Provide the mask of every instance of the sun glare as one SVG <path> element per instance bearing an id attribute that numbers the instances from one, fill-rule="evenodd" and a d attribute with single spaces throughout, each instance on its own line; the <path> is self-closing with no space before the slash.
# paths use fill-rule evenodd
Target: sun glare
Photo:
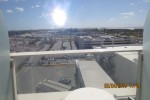
<path id="1" fill-rule="evenodd" d="M 63 26 L 65 23 L 67 19 L 67 18 L 66 14 L 64 10 L 59 8 L 60 7 L 58 7 L 54 9 L 52 13 L 52 17 L 54 22 L 57 26 Z"/>

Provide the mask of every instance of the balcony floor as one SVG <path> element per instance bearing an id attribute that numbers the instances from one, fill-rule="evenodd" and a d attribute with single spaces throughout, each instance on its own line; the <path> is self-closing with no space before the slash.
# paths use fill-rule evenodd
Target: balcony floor
<path id="1" fill-rule="evenodd" d="M 50 92 L 52 93 L 39 93 L 25 94 L 19 94 L 18 96 L 18 100 L 65 100 L 66 96 L 70 93 L 68 92 L 52 92 L 54 93 Z M 117 89 L 119 88 L 116 88 L 112 89 L 103 89 L 105 90 L 113 95 L 114 95 L 114 94 L 118 96 L 122 96 L 135 95 L 136 93 L 136 88 L 121 88 Z"/>

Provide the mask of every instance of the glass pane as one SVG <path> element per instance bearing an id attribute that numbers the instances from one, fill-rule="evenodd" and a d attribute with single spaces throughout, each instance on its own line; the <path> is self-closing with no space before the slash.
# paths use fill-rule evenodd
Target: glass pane
<path id="1" fill-rule="evenodd" d="M 145 22 L 144 31 L 144 39 L 143 44 L 144 42 L 143 47 L 144 58 L 143 65 L 143 72 L 142 76 L 143 74 L 142 79 L 142 99 L 141 97 L 142 100 L 150 98 L 149 97 L 148 92 L 150 92 L 150 87 L 149 86 L 150 82 L 149 78 L 150 80 L 150 75 L 149 70 L 150 72 L 150 65 L 149 67 L 150 63 L 149 65 L 150 50 L 150 39 L 148 37 L 150 36 L 149 32 L 150 34 L 150 11 L 147 16 L 147 18 Z"/>
<path id="2" fill-rule="evenodd" d="M 12 80 L 10 68 L 10 54 L 9 43 L 8 34 L 4 21 L 1 10 L 0 13 L 0 99 L 3 100 L 13 100 L 12 91 Z"/>
<path id="3" fill-rule="evenodd" d="M 138 57 L 138 53 L 136 52 L 113 52 L 111 53 L 96 53 L 90 54 L 86 53 L 80 54 L 58 54 L 54 55 L 38 56 L 29 56 L 20 64 L 17 63 L 21 60 L 17 60 L 19 59 L 23 59 L 26 57 L 14 57 L 15 63 L 17 64 L 16 69 L 17 84 L 18 90 L 18 94 L 37 93 L 54 93 L 58 92 L 63 93 L 61 92 L 67 93 L 74 90 L 81 88 L 88 87 L 92 87 L 100 89 L 103 89 L 119 97 L 121 93 L 122 92 L 127 99 L 130 94 L 134 98 L 135 98 L 136 92 L 136 88 L 139 88 L 140 84 L 138 83 L 137 82 L 137 73 Z M 108 47 L 109 50 L 112 47 Z M 111 92 L 113 91 L 111 90 L 115 91 L 117 92 Z M 117 91 L 119 91 L 120 90 L 119 94 Z M 119 48 L 123 48 L 125 47 L 121 47 Z M 125 89 L 123 90 L 120 89 Z"/>

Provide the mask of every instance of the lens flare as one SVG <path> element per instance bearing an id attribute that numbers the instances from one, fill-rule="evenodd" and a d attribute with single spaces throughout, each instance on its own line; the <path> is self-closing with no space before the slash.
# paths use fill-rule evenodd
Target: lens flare
<path id="1" fill-rule="evenodd" d="M 67 16 L 64 10 L 59 8 L 60 7 L 58 7 L 54 9 L 52 13 L 52 17 L 54 22 L 57 26 L 63 26 L 65 23 L 67 19 Z"/>

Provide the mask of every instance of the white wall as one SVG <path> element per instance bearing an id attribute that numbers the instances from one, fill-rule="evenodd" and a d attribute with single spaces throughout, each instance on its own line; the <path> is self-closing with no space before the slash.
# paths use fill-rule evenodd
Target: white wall
<path id="1" fill-rule="evenodd" d="M 114 59 L 113 58 L 114 62 L 115 67 L 114 68 L 115 78 L 118 83 L 125 83 L 127 84 L 136 83 L 137 75 L 137 58 L 138 56 L 136 52 L 118 52 L 120 53 L 116 53 Z"/>

